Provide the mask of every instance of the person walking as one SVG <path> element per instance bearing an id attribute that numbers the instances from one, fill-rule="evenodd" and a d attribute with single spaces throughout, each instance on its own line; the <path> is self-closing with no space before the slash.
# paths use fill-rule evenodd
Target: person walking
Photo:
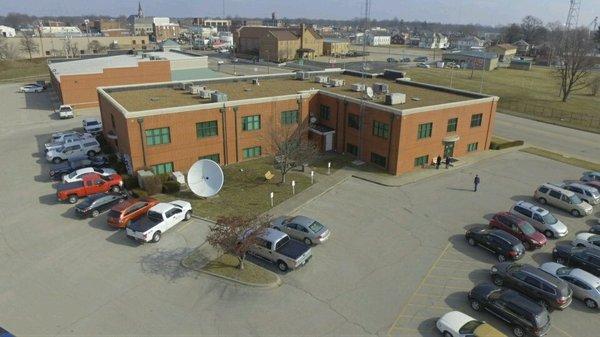
<path id="1" fill-rule="evenodd" d="M 441 156 L 438 155 L 436 161 L 436 169 L 440 169 L 439 168 L 441 164 L 441 160 L 442 160 Z"/>
<path id="2" fill-rule="evenodd" d="M 445 168 L 448 169 L 450 165 L 451 158 L 448 156 L 446 156 L 445 161 Z"/>
<path id="3" fill-rule="evenodd" d="M 474 192 L 477 192 L 478 188 L 478 184 L 479 186 L 481 179 L 480 181 L 480 177 L 476 174 L 475 178 L 474 179 Z"/>

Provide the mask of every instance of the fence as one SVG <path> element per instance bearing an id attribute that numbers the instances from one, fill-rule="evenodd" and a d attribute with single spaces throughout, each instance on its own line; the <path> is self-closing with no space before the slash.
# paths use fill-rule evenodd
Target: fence
<path id="1" fill-rule="evenodd" d="M 509 113 L 507 114 L 515 113 L 530 116 L 536 119 L 561 125 L 599 133 L 600 133 L 600 114 L 594 115 L 578 112 L 569 111 L 546 106 L 533 104 L 520 101 L 516 101 L 500 99 L 498 108 L 499 112 Z"/>

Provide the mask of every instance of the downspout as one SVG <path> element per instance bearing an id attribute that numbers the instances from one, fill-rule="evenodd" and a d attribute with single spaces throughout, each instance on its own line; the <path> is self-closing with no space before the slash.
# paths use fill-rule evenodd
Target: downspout
<path id="1" fill-rule="evenodd" d="M 388 153 L 386 163 L 386 171 L 387 169 L 389 174 L 390 161 L 391 161 L 392 142 L 393 134 L 393 130 L 395 115 L 392 113 L 390 113 L 390 129 L 389 136 L 388 149 Z"/>
<path id="2" fill-rule="evenodd" d="M 485 147 L 488 146 L 488 148 L 487 148 L 489 151 L 488 141 L 490 140 L 491 129 L 491 125 L 493 118 L 492 119 L 492 114 L 494 111 L 494 103 L 495 103 L 499 102 L 495 99 L 493 99 L 492 102 L 490 109 L 490 114 L 488 122 L 488 129 L 486 135 L 486 141 L 484 146 L 484 151 L 485 150 L 487 149 Z"/>
<path id="3" fill-rule="evenodd" d="M 228 164 L 227 139 L 226 124 L 226 114 L 227 110 L 225 107 L 220 109 L 221 115 L 223 142 L 224 166 Z"/>
<path id="4" fill-rule="evenodd" d="M 343 105 L 344 103 L 344 113 L 343 117 L 344 119 L 342 125 L 343 130 L 342 137 L 343 135 L 342 144 L 342 153 L 345 153 L 346 151 L 346 136 L 347 122 L 348 118 L 347 107 L 349 103 L 347 100 L 344 100 Z"/>
<path id="5" fill-rule="evenodd" d="M 143 126 L 144 118 L 142 117 L 138 117 L 137 120 L 139 127 L 141 140 L 142 150 L 144 169 L 148 168 L 147 167 L 146 157 L 145 148 L 144 135 Z"/>
<path id="6" fill-rule="evenodd" d="M 238 129 L 238 117 L 237 110 L 238 112 L 238 107 L 236 106 L 237 107 L 233 107 L 235 120 L 235 136 L 236 154 L 236 162 L 239 162 L 239 148 Z"/>

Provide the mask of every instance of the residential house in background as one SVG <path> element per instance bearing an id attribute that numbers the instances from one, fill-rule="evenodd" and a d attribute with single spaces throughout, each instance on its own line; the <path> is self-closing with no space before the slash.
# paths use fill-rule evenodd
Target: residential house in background
<path id="1" fill-rule="evenodd" d="M 192 22 L 193 27 L 194 26 L 201 26 L 214 28 L 218 31 L 229 31 L 232 24 L 231 20 L 224 19 L 194 18 Z"/>
<path id="2" fill-rule="evenodd" d="M 410 34 L 408 33 L 396 33 L 398 34 L 394 34 L 391 38 L 391 44 L 404 45 L 410 44 Z"/>
<path id="3" fill-rule="evenodd" d="M 0 37 L 15 37 L 16 35 L 16 31 L 14 28 L 2 25 L 0 25 Z"/>
<path id="4" fill-rule="evenodd" d="M 465 36 L 467 37 L 462 37 L 457 39 L 455 42 L 455 47 L 460 50 L 479 50 L 483 48 L 484 46 L 484 40 L 477 38 L 479 37 L 473 36 Z"/>
<path id="5" fill-rule="evenodd" d="M 520 56 L 524 56 L 528 55 L 531 48 L 530 44 L 525 41 L 526 40 L 521 39 L 521 40 L 514 42 L 513 45 L 516 46 L 517 49 L 516 54 Z"/>
<path id="6" fill-rule="evenodd" d="M 161 42 L 167 39 L 175 39 L 179 38 L 181 29 L 178 23 L 171 23 L 169 17 L 154 17 L 153 20 L 154 34 L 156 42 Z"/>
<path id="7" fill-rule="evenodd" d="M 510 62 L 512 58 L 516 55 L 517 49 L 517 47 L 510 44 L 499 44 L 497 45 L 491 46 L 486 49 L 487 52 L 494 53 L 498 56 L 499 62 Z"/>
<path id="8" fill-rule="evenodd" d="M 437 49 L 443 48 L 447 48 L 449 44 L 448 42 L 448 38 L 444 35 L 440 33 L 422 33 L 418 45 L 420 48 Z"/>
<path id="9" fill-rule="evenodd" d="M 367 33 L 367 44 L 371 46 L 389 46 L 391 43 L 391 36 L 386 32 L 381 32 L 371 31 Z"/>

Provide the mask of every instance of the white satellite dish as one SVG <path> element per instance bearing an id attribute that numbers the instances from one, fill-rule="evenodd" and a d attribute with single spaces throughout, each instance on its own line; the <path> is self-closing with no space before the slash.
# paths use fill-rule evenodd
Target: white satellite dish
<path id="1" fill-rule="evenodd" d="M 310 123 L 311 123 L 313 124 L 317 122 L 317 118 L 313 116 L 311 116 L 310 119 Z"/>
<path id="2" fill-rule="evenodd" d="M 371 87 L 367 87 L 366 90 L 366 94 L 368 98 L 372 99 L 374 95 L 373 90 Z"/>
<path id="3" fill-rule="evenodd" d="M 216 195 L 222 187 L 224 182 L 224 176 L 221 167 L 214 161 L 207 159 L 202 159 L 194 163 L 188 172 L 187 179 L 188 186 L 194 194 L 200 197 L 210 197 Z"/>

